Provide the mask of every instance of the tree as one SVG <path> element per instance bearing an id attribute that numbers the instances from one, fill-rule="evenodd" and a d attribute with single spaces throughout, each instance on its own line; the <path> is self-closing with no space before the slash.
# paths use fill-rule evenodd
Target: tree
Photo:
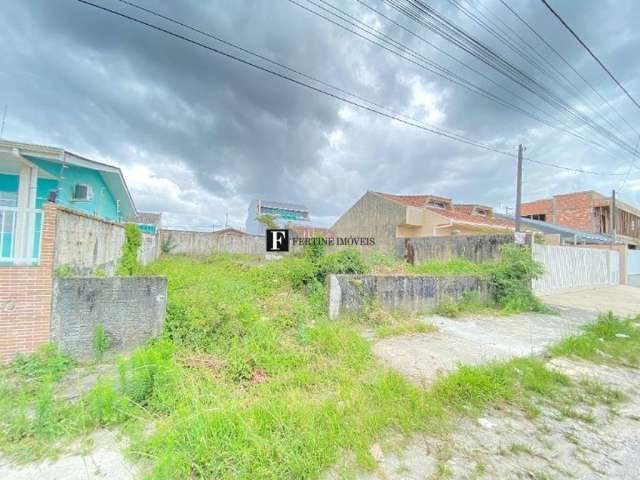
<path id="1" fill-rule="evenodd" d="M 268 229 L 277 229 L 278 225 L 275 219 L 272 215 L 268 214 L 263 214 L 256 217 L 257 221 L 261 223 Z"/>

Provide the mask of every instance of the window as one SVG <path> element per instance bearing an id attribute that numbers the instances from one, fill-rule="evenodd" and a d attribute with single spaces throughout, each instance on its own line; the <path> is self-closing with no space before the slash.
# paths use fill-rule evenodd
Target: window
<path id="1" fill-rule="evenodd" d="M 17 207 L 17 192 L 0 191 L 0 207 L 8 207 L 13 208 Z"/>
<path id="2" fill-rule="evenodd" d="M 546 222 L 546 214 L 532 214 L 534 215 L 529 215 L 523 216 L 523 218 L 527 218 L 529 219 L 541 221 Z"/>
<path id="3" fill-rule="evenodd" d="M 444 202 L 441 202 L 432 200 L 428 202 L 428 206 L 431 207 L 443 209 L 447 208 Z"/>
<path id="4" fill-rule="evenodd" d="M 488 211 L 484 209 L 476 209 L 475 213 L 478 215 L 486 217 L 488 215 Z"/>

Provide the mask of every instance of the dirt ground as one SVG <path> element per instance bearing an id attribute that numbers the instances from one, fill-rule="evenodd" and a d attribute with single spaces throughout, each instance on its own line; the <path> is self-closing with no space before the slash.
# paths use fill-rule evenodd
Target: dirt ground
<path id="1" fill-rule="evenodd" d="M 54 460 L 48 460 L 22 465 L 11 464 L 0 457 L 0 479 L 5 480 L 125 480 L 139 478 L 141 471 L 126 460 L 122 453 L 123 445 L 116 433 L 106 430 L 98 430 L 88 438 L 79 439 L 69 452 Z"/>
<path id="2" fill-rule="evenodd" d="M 570 291 L 556 294 L 540 295 L 541 300 L 546 303 L 565 307 L 586 310 L 594 312 L 603 312 L 612 311 L 616 314 L 622 316 L 636 315 L 640 313 L 640 287 L 633 287 L 625 285 L 617 285 L 590 289 L 585 289 Z"/>
<path id="3" fill-rule="evenodd" d="M 541 353 L 550 344 L 564 337 L 578 332 L 581 325 L 595 320 L 597 314 L 558 306 L 558 315 L 530 313 L 508 316 L 476 315 L 458 319 L 453 319 L 437 316 L 427 317 L 423 320 L 436 326 L 438 331 L 430 334 L 395 337 L 378 342 L 374 346 L 374 353 L 387 364 L 404 374 L 416 384 L 428 384 L 434 381 L 438 375 L 453 370 L 461 363 L 473 365 L 492 360 L 498 360 Z"/>
<path id="4" fill-rule="evenodd" d="M 444 439 L 419 434 L 405 443 L 399 438 L 371 448 L 380 466 L 375 472 L 360 475 L 361 480 L 403 480 L 433 478 L 473 479 L 477 478 L 536 479 L 576 478 L 581 479 L 640 479 L 640 370 L 599 366 L 587 363 L 555 359 L 549 365 L 576 380 L 590 379 L 624 392 L 628 398 L 614 409 L 600 404 L 582 408 L 575 417 L 541 404 L 541 415 L 534 419 L 528 418 L 515 407 L 507 407 L 487 412 L 481 418 L 461 420 L 454 433 Z M 523 314 L 507 317 L 481 315 L 458 319 L 427 317 L 422 320 L 438 326 L 436 333 L 416 334 L 386 339 L 375 344 L 374 351 L 382 361 L 404 374 L 415 383 L 428 386 L 440 375 L 455 369 L 459 363 L 477 364 L 493 359 L 503 359 L 541 353 L 552 343 L 579 330 L 580 325 L 594 321 L 599 311 L 611 310 L 620 315 L 634 315 L 640 313 L 640 289 L 623 286 L 545 296 L 542 300 L 558 309 L 558 315 Z"/>
<path id="5" fill-rule="evenodd" d="M 542 415 L 530 420 L 520 411 L 511 407 L 489 411 L 479 418 L 462 420 L 451 435 L 444 438 L 416 435 L 408 441 L 392 438 L 384 445 L 375 445 L 371 450 L 380 465 L 375 472 L 358 475 L 359 480 L 408 480 L 448 478 L 455 479 L 582 479 L 613 479 L 630 480 L 640 478 L 640 374 L 639 370 L 617 369 L 561 360 L 552 362 L 552 366 L 576 380 L 587 377 L 617 388 L 626 393 L 630 399 L 613 409 L 600 405 L 580 409 L 581 414 L 590 415 L 588 421 L 570 417 L 552 408 L 542 406 Z"/>

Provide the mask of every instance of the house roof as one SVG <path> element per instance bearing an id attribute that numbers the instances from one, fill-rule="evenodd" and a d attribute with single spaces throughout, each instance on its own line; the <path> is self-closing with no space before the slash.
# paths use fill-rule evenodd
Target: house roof
<path id="1" fill-rule="evenodd" d="M 242 230 L 231 227 L 227 227 L 222 229 L 214 231 L 213 233 L 217 234 L 226 235 L 250 235 L 250 234 Z"/>
<path id="2" fill-rule="evenodd" d="M 440 200 L 451 204 L 451 199 L 434 195 L 422 194 L 424 195 L 400 195 L 378 192 L 372 192 L 390 200 L 395 201 L 407 206 L 420 207 L 424 208 L 450 220 L 450 222 L 483 226 L 490 227 L 514 229 L 515 225 L 512 220 L 491 216 L 487 217 L 469 212 L 469 205 L 482 207 L 479 204 L 454 204 L 449 208 L 439 208 L 426 206 L 428 199 Z M 491 210 L 488 206 L 483 208 Z"/>
<path id="3" fill-rule="evenodd" d="M 108 188 L 114 193 L 121 202 L 120 207 L 125 218 L 136 218 L 137 211 L 132 197 L 120 168 L 118 167 L 95 161 L 70 152 L 60 148 L 47 146 L 0 140 L 0 151 L 10 152 L 17 151 L 19 155 L 27 158 L 32 157 L 40 158 L 48 161 L 63 164 L 73 165 L 94 170 L 99 172 Z M 48 175 L 52 172 L 44 172 Z M 44 171 L 40 166 L 39 170 Z"/>
<path id="4" fill-rule="evenodd" d="M 446 203 L 451 203 L 451 199 L 449 198 L 433 195 L 426 194 L 416 195 L 399 195 L 380 192 L 372 192 L 390 200 L 398 202 L 403 204 L 407 206 L 422 207 L 430 200 L 442 201 Z"/>
<path id="5" fill-rule="evenodd" d="M 322 227 L 312 226 L 306 226 L 296 225 L 291 223 L 288 225 L 288 229 L 293 232 L 296 236 L 305 238 L 318 237 L 329 237 L 333 235 L 333 233 L 330 229 Z"/>

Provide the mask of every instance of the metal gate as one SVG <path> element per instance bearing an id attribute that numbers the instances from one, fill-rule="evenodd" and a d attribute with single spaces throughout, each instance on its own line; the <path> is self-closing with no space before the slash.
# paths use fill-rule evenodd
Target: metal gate
<path id="1" fill-rule="evenodd" d="M 628 285 L 640 287 L 640 250 L 627 250 L 627 271 L 626 269 L 627 277 L 627 281 Z"/>

